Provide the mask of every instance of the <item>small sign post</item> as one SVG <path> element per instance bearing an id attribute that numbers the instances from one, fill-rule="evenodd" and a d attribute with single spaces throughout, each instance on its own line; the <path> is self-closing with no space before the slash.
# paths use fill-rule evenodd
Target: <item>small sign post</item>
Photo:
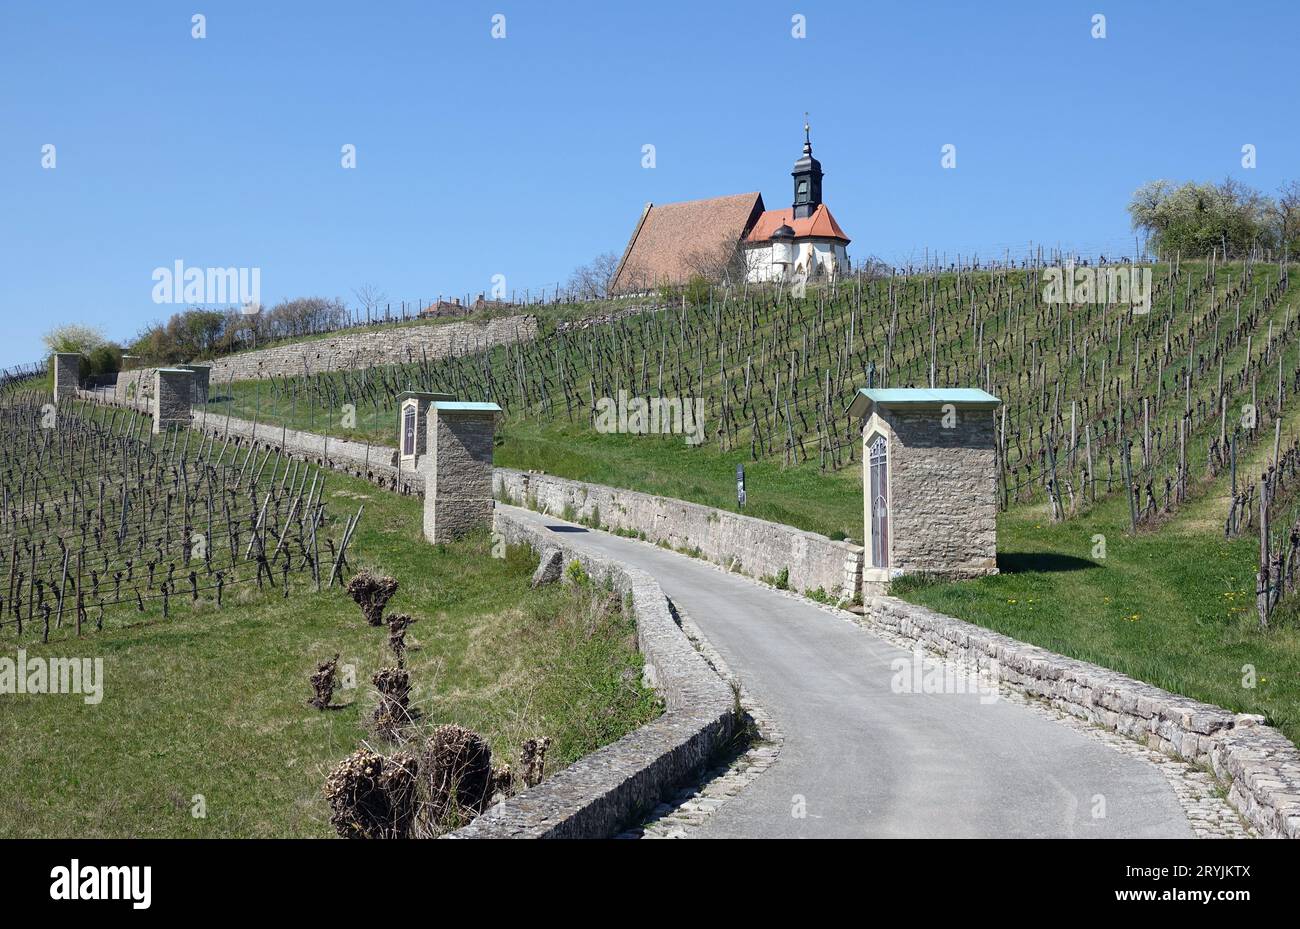
<path id="1" fill-rule="evenodd" d="M 737 464 L 736 469 L 737 495 L 738 507 L 743 508 L 746 501 L 745 476 L 744 468 L 743 464 Z"/>

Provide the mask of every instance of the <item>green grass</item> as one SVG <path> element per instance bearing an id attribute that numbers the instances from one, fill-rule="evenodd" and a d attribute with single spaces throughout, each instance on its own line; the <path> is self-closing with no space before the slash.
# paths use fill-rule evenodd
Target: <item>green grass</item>
<path id="1" fill-rule="evenodd" d="M 894 581 L 891 592 L 905 599 L 1068 656 L 1100 664 L 1165 689 L 1238 711 L 1264 714 L 1293 741 L 1300 741 L 1300 622 L 1279 616 L 1268 631 L 1259 630 L 1253 605 L 1258 539 L 1249 537 L 1232 540 L 1180 519 L 1134 536 L 1127 533 L 1128 514 L 1123 500 L 1113 500 L 1074 520 L 1052 525 L 1043 506 L 1021 507 L 999 519 L 999 575 L 963 582 L 937 582 L 919 577 Z M 1096 535 L 1105 536 L 1105 559 L 1093 557 Z M 1243 687 L 1246 664 L 1255 667 L 1256 687 Z"/>
<path id="2" fill-rule="evenodd" d="M 328 770 L 367 737 L 363 719 L 374 705 L 370 674 L 391 661 L 384 629 L 369 627 L 339 586 L 316 595 L 302 579 L 292 598 L 228 591 L 223 610 L 208 602 L 173 609 L 172 619 L 123 624 L 134 612 L 109 614 L 103 632 L 59 638 L 44 646 L 27 634 L 20 643 L 7 628 L 0 650 L 12 658 L 20 645 L 31 655 L 104 658 L 104 697 L 99 705 L 86 705 L 80 695 L 0 696 L 0 742 L 4 747 L 6 776 L 0 780 L 0 836 L 95 836 L 264 837 L 333 835 L 320 789 Z M 524 737 L 551 736 L 548 770 L 553 771 L 653 718 L 660 711 L 653 694 L 641 686 L 642 659 L 635 647 L 634 624 L 615 596 L 587 587 L 559 585 L 533 592 L 528 584 L 536 559 L 524 549 L 509 549 L 506 559 L 492 559 L 486 536 L 447 546 L 430 546 L 421 538 L 420 501 L 384 493 L 364 483 L 331 474 L 326 494 L 335 517 L 363 502 L 367 508 L 350 554 L 354 569 L 365 566 L 394 575 L 402 585 L 388 609 L 419 617 L 408 635 L 414 704 L 423 711 L 425 725 L 456 721 L 485 735 L 498 759 L 513 762 Z M 357 689 L 336 691 L 337 710 L 321 712 L 306 706 L 315 663 L 336 653 L 356 668 Z M 190 815 L 194 795 L 205 797 L 206 818 Z"/>
<path id="3" fill-rule="evenodd" d="M 542 471 L 571 479 L 622 487 L 694 502 L 838 537 L 863 538 L 860 464 L 822 474 L 815 461 L 784 467 L 779 459 L 751 460 L 747 450 L 720 451 L 716 445 L 689 447 L 681 436 L 599 434 L 590 423 L 506 419 L 498 425 L 495 464 L 503 467 Z M 221 386 L 206 409 L 210 424 L 220 424 L 228 409 L 231 416 L 392 447 L 397 444 L 397 406 L 390 410 L 356 409 L 356 428 L 343 428 L 340 418 L 322 411 L 271 403 L 269 388 L 256 382 L 236 382 L 229 393 Z M 743 511 L 737 506 L 736 464 L 745 466 L 747 501 Z"/>
<path id="4" fill-rule="evenodd" d="M 715 446 L 692 448 L 679 436 L 601 435 L 585 424 L 541 426 L 514 422 L 504 425 L 502 442 L 496 449 L 495 461 L 498 466 L 542 471 L 577 480 L 622 487 L 699 503 L 836 537 L 863 538 L 861 467 L 850 467 L 837 472 L 820 473 L 814 462 L 784 468 L 779 460 L 750 461 L 747 451 L 720 452 Z M 737 506 L 736 464 L 745 465 L 747 503 L 743 510 Z"/>
<path id="5" fill-rule="evenodd" d="M 1177 515 L 1130 537 L 1127 504 L 1120 494 L 1100 501 L 1091 513 L 1051 525 L 1040 487 L 999 517 L 999 547 L 1004 574 L 974 582 L 934 584 L 914 580 L 897 585 L 900 595 L 1054 650 L 1101 664 L 1180 693 L 1242 711 L 1263 712 L 1295 740 L 1300 738 L 1300 641 L 1294 605 L 1280 612 L 1269 631 L 1260 631 L 1252 613 L 1257 539 L 1223 540 L 1227 480 L 1204 478 L 1207 448 L 1219 425 L 1213 416 L 1201 420 L 1186 442 L 1194 497 Z M 749 499 L 746 514 L 837 537 L 863 538 L 861 462 L 823 475 L 814 462 L 783 468 L 780 453 L 752 462 L 742 422 L 735 450 L 722 452 L 715 433 L 703 448 L 688 448 L 678 437 L 600 436 L 586 422 L 586 398 L 605 385 L 581 350 L 556 366 L 544 344 L 524 361 L 504 349 L 492 353 L 501 401 L 511 403 L 498 433 L 497 464 L 642 491 L 735 510 L 735 465 L 745 464 Z M 1024 299 L 1014 287 L 991 300 L 986 276 L 968 276 L 962 300 L 954 297 L 952 276 L 896 284 L 912 317 L 895 344 L 889 384 L 925 384 L 929 362 L 927 294 L 939 293 L 938 377 L 971 377 L 975 333 L 967 318 L 972 299 L 983 305 L 986 350 L 994 360 L 992 388 L 1008 402 L 1012 464 L 1023 469 L 1020 444 L 1047 425 L 1060 435 L 1068 428 L 1070 400 L 1086 399 L 1096 406 L 1099 357 L 1110 355 L 1108 379 L 1128 378 L 1138 340 L 1148 363 L 1163 344 L 1170 296 L 1161 296 L 1150 320 L 1133 320 L 1125 330 L 1122 361 L 1114 353 L 1115 326 L 1077 309 L 1068 314 L 1078 325 L 1019 306 L 1003 320 L 1007 301 Z M 781 313 L 758 313 L 755 332 L 748 332 L 745 313 L 730 319 L 721 340 L 715 339 L 708 308 L 692 312 L 702 339 L 668 344 L 670 367 L 684 353 L 688 375 L 700 370 L 692 354 L 704 338 L 731 346 L 727 364 L 734 390 L 745 358 L 786 359 L 805 348 L 805 335 L 824 311 L 839 322 L 828 343 L 838 347 L 854 300 L 851 290 L 808 300 L 799 326 L 779 328 Z M 1300 306 L 1295 286 L 1251 323 L 1254 339 L 1224 348 L 1231 430 L 1252 383 L 1237 376 L 1249 360 L 1257 367 L 1260 404 L 1267 409 L 1278 359 L 1265 348 L 1269 332 L 1284 333 Z M 1151 429 L 1164 428 L 1165 446 L 1153 468 L 1134 477 L 1161 487 L 1174 453 L 1182 394 L 1181 365 L 1186 346 L 1173 341 L 1164 366 L 1143 365 L 1127 395 L 1152 394 L 1159 374 L 1163 401 Z M 1185 295 L 1204 278 L 1205 263 L 1184 262 L 1170 330 L 1172 340 L 1206 315 L 1242 272 L 1242 265 L 1218 266 L 1212 283 L 1185 306 Z M 882 361 L 890 302 L 872 290 L 856 331 L 873 363 Z M 628 379 L 644 369 L 655 384 L 657 339 L 652 334 L 620 356 L 603 343 L 604 365 Z M 288 408 L 272 409 L 268 388 L 236 383 L 233 407 L 237 416 L 278 422 Z M 1271 411 L 1254 437 L 1244 436 L 1239 451 L 1241 480 L 1251 480 L 1272 448 Z M 395 445 L 395 409 L 361 409 L 352 436 Z M 549 364 L 549 411 L 518 393 L 511 374 L 519 366 L 532 371 Z M 810 347 L 807 354 L 824 369 L 803 377 L 804 396 L 820 396 L 827 367 L 837 367 L 823 349 Z M 1102 448 L 1093 410 L 1093 434 L 1098 479 L 1123 473 L 1112 447 Z M 347 436 L 325 413 L 298 410 L 291 424 Z M 709 353 L 695 390 L 718 396 L 720 358 Z M 1243 318 L 1259 304 L 1261 290 L 1279 269 L 1264 267 L 1243 302 Z M 558 372 L 577 378 L 575 422 L 569 422 Z M 1193 385 L 1193 404 L 1206 402 L 1217 373 L 1207 368 Z M 1300 423 L 1293 393 L 1283 409 L 1285 442 Z M 1300 344 L 1277 347 L 1287 373 L 1300 364 Z M 1081 341 L 1091 326 L 1087 388 L 1082 387 Z M 1105 534 L 1108 557 L 1092 566 L 1092 536 Z M 1048 423 L 1056 384 L 1062 385 L 1060 421 Z M 449 383 L 467 373 L 448 364 L 433 373 Z M 1237 318 L 1229 306 L 1214 333 L 1225 336 Z M 1243 665 L 1256 666 L 1257 686 L 1242 687 Z M 1080 490 L 1082 451 L 1067 474 Z M 1128 411 L 1129 438 L 1140 433 L 1134 407 Z M 866 381 L 853 367 L 850 387 Z M 1170 268 L 1160 265 L 1154 279 L 1164 281 Z"/>

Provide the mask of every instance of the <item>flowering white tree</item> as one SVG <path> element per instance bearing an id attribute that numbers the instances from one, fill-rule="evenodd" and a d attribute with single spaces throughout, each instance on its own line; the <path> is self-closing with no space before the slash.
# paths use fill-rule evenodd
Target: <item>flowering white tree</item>
<path id="1" fill-rule="evenodd" d="M 60 352 L 77 352 L 88 354 L 107 343 L 107 340 L 101 331 L 93 327 L 77 324 L 66 324 L 50 330 L 44 334 L 43 341 L 46 347 L 51 353 Z"/>

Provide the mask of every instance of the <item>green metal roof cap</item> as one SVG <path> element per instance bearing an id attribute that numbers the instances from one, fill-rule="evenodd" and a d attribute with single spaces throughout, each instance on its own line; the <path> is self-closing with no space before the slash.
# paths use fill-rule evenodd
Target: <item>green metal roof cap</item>
<path id="1" fill-rule="evenodd" d="M 501 408 L 495 403 L 487 402 L 434 401 L 431 406 L 441 412 L 501 412 Z"/>
<path id="2" fill-rule="evenodd" d="M 859 388 L 847 411 L 850 416 L 864 416 L 871 405 L 890 406 L 920 405 L 925 406 L 940 406 L 948 404 L 955 406 L 995 407 L 1001 403 L 1000 399 L 978 388 Z"/>

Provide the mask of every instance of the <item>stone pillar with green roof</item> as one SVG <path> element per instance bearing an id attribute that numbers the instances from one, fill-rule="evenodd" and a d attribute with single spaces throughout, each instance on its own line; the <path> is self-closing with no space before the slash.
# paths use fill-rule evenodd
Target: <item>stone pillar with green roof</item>
<path id="1" fill-rule="evenodd" d="M 976 388 L 923 389 L 903 388 L 859 389 L 847 413 L 862 424 L 864 483 L 864 593 L 880 593 L 891 578 L 904 574 L 930 574 L 954 579 L 997 573 L 997 548 L 998 476 L 994 411 L 1001 400 Z"/>
<path id="2" fill-rule="evenodd" d="M 155 371 L 153 406 L 153 432 L 157 434 L 174 427 L 189 426 L 192 416 L 194 372 L 184 368 L 160 368 Z"/>
<path id="3" fill-rule="evenodd" d="M 494 432 L 496 416 L 502 411 L 496 403 L 434 400 L 428 406 L 427 440 L 429 461 L 425 466 L 424 534 L 427 540 L 436 544 L 459 539 L 479 528 L 490 527 L 494 504 L 493 494 Z"/>

